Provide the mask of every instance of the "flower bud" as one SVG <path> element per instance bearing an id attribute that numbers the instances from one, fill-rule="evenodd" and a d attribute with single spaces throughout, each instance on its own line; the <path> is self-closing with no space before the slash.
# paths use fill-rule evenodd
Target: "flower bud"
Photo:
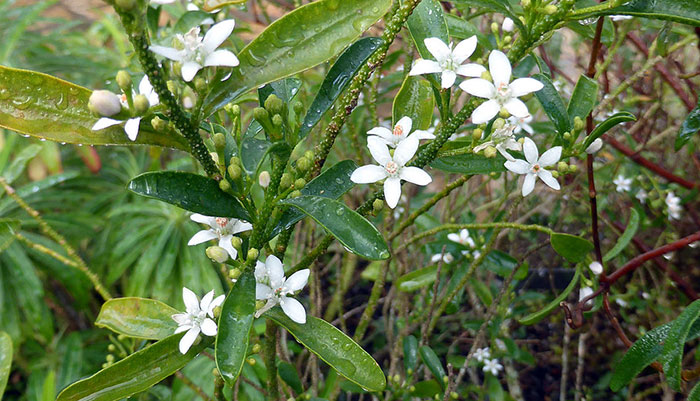
<path id="1" fill-rule="evenodd" d="M 262 124 L 263 124 L 264 121 L 266 124 L 269 119 L 269 114 L 267 110 L 265 108 L 261 107 L 256 107 L 253 112 L 253 115 L 256 120 Z"/>
<path id="2" fill-rule="evenodd" d="M 252 349 L 252 353 L 258 353 L 260 352 L 262 348 L 260 344 L 258 343 L 257 343 L 253 345 Z"/>
<path id="3" fill-rule="evenodd" d="M 509 111 L 504 107 L 502 107 L 499 112 L 499 116 L 503 118 L 507 118 L 511 115 Z"/>
<path id="4" fill-rule="evenodd" d="M 579 116 L 575 116 L 574 119 L 574 130 L 577 131 L 581 131 L 584 127 L 584 122 Z"/>
<path id="5" fill-rule="evenodd" d="M 510 35 L 505 35 L 503 38 L 503 43 L 505 44 L 509 44 L 512 40 L 512 36 Z"/>
<path id="6" fill-rule="evenodd" d="M 117 349 L 116 348 L 114 344 L 109 344 L 108 346 L 108 350 L 109 352 L 113 352 Z"/>
<path id="7" fill-rule="evenodd" d="M 234 156 L 232 157 L 231 157 L 229 161 L 229 165 L 237 166 L 240 167 L 241 165 L 241 161 L 239 157 Z"/>
<path id="8" fill-rule="evenodd" d="M 275 114 L 272 118 L 272 122 L 275 127 L 281 127 L 283 124 L 283 119 L 281 115 L 279 114 Z"/>
<path id="9" fill-rule="evenodd" d="M 158 132 L 163 133 L 167 131 L 167 129 L 168 123 L 160 118 L 161 117 L 155 116 L 151 121 L 151 125 L 157 133 Z"/>
<path id="10" fill-rule="evenodd" d="M 563 137 L 567 141 L 571 139 L 571 133 L 567 131 L 568 132 L 564 132 Z"/>
<path id="11" fill-rule="evenodd" d="M 559 172 L 555 170 L 553 171 L 551 171 L 551 173 L 554 178 L 558 178 L 559 176 Z"/>
<path id="12" fill-rule="evenodd" d="M 108 354 L 106 357 L 106 361 L 109 363 L 113 362 L 114 360 L 115 359 L 113 354 Z"/>
<path id="13" fill-rule="evenodd" d="M 232 164 L 228 166 L 227 171 L 229 175 L 230 178 L 235 181 L 239 179 L 240 178 L 242 174 L 242 170 L 240 166 Z"/>
<path id="14" fill-rule="evenodd" d="M 311 167 L 312 163 L 310 159 L 307 159 L 305 156 L 300 158 L 297 161 L 296 166 L 299 171 L 303 173 L 307 172 Z"/>
<path id="15" fill-rule="evenodd" d="M 284 103 L 279 97 L 274 94 L 270 94 L 267 98 L 264 103 L 265 108 L 269 113 L 273 115 L 282 113 L 284 109 Z"/>
<path id="16" fill-rule="evenodd" d="M 130 91 L 132 90 L 132 86 L 133 84 L 132 79 L 128 72 L 124 70 L 120 70 L 117 74 L 116 77 L 116 81 L 118 85 L 125 93 Z"/>
<path id="17" fill-rule="evenodd" d="M 393 380 L 395 383 L 399 383 L 401 378 L 400 377 L 398 374 L 396 374 L 393 376 Z"/>
<path id="18" fill-rule="evenodd" d="M 221 306 L 217 306 L 213 309 L 212 313 L 213 311 L 214 318 L 218 318 L 220 316 L 222 308 Z"/>
<path id="19" fill-rule="evenodd" d="M 303 194 L 298 190 L 294 190 L 296 191 L 291 192 L 289 196 L 289 198 L 295 198 L 300 196 Z"/>
<path id="20" fill-rule="evenodd" d="M 488 70 L 481 72 L 480 78 L 490 81 L 492 81 L 492 78 L 490 72 Z"/>
<path id="21" fill-rule="evenodd" d="M 284 173 L 281 177 L 279 187 L 280 185 L 280 190 L 285 190 L 289 188 L 294 183 L 292 175 L 288 173 Z"/>
<path id="22" fill-rule="evenodd" d="M 472 136 L 473 140 L 479 140 L 482 138 L 483 134 L 483 130 L 480 128 L 475 128 L 472 133 Z"/>
<path id="23" fill-rule="evenodd" d="M 493 126 L 493 128 L 496 129 L 502 129 L 505 125 L 505 120 L 502 118 L 498 118 L 494 121 Z"/>
<path id="24" fill-rule="evenodd" d="M 570 173 L 574 173 L 578 171 L 578 166 L 574 164 L 570 164 L 569 167 L 569 171 Z"/>
<path id="25" fill-rule="evenodd" d="M 557 170 L 562 173 L 566 173 L 568 170 L 568 165 L 567 163 L 563 161 L 559 161 L 557 164 Z"/>
<path id="26" fill-rule="evenodd" d="M 266 188 L 269 186 L 271 178 L 269 172 L 265 170 L 260 173 L 258 178 L 258 182 L 261 187 Z"/>
<path id="27" fill-rule="evenodd" d="M 544 7 L 544 13 L 548 15 L 551 15 L 557 12 L 558 11 L 558 7 L 556 5 L 552 4 L 548 4 L 548 5 Z"/>
<path id="28" fill-rule="evenodd" d="M 207 83 L 205 79 L 201 77 L 198 77 L 194 79 L 194 86 L 196 90 L 198 93 L 202 93 L 206 91 L 207 87 Z"/>
<path id="29" fill-rule="evenodd" d="M 384 205 L 384 201 L 380 199 L 375 199 L 373 203 L 373 210 L 374 214 L 378 214 L 383 209 Z"/>
<path id="30" fill-rule="evenodd" d="M 531 4 L 531 0 L 521 0 L 521 4 L 523 8 L 526 8 L 530 6 Z"/>
<path id="31" fill-rule="evenodd" d="M 227 252 L 224 248 L 217 246 L 211 246 L 206 249 L 206 255 L 211 259 L 219 263 L 223 263 L 228 260 L 229 256 Z"/>
<path id="32" fill-rule="evenodd" d="M 120 8 L 127 11 L 133 9 L 136 4 L 136 0 L 116 0 L 116 5 Z"/>
<path id="33" fill-rule="evenodd" d="M 258 257 L 259 253 L 258 249 L 254 248 L 250 248 L 247 253 L 247 259 L 245 260 L 256 260 Z"/>
<path id="34" fill-rule="evenodd" d="M 240 269 L 238 268 L 232 268 L 234 269 L 230 269 L 228 273 L 229 278 L 236 280 L 242 273 Z"/>
<path id="35" fill-rule="evenodd" d="M 95 90 L 90 96 L 88 106 L 94 113 L 100 116 L 109 117 L 114 115 L 120 112 L 122 107 L 118 96 L 115 94 L 107 90 Z"/>
<path id="36" fill-rule="evenodd" d="M 596 153 L 602 148 L 603 142 L 601 138 L 596 138 L 584 151 L 588 154 L 594 154 Z"/>
<path id="37" fill-rule="evenodd" d="M 222 133 L 215 133 L 213 137 L 213 141 L 215 146 L 217 150 L 222 149 L 224 149 L 226 145 L 226 139 L 224 134 Z"/>
<path id="38" fill-rule="evenodd" d="M 596 275 L 600 275 L 601 274 L 603 270 L 603 266 L 599 262 L 595 261 L 590 264 L 589 263 L 589 268 L 592 272 L 592 273 Z"/>
<path id="39" fill-rule="evenodd" d="M 293 110 L 295 114 L 299 115 L 303 113 L 304 109 L 303 103 L 300 101 L 298 100 L 293 103 Z"/>
<path id="40" fill-rule="evenodd" d="M 499 30 L 499 27 L 497 23 L 496 22 L 492 22 L 490 26 L 492 33 L 497 34 L 498 34 Z"/>
<path id="41" fill-rule="evenodd" d="M 234 248 L 235 249 L 239 251 L 241 250 L 242 243 L 242 239 L 238 237 L 235 236 L 231 238 L 231 243 Z"/>
<path id="42" fill-rule="evenodd" d="M 512 32 L 514 28 L 514 23 L 512 19 L 508 17 L 506 17 L 503 22 L 501 27 L 503 31 L 508 32 Z"/>
<path id="43" fill-rule="evenodd" d="M 219 186 L 222 191 L 226 192 L 230 190 L 231 189 L 231 185 L 225 178 L 220 181 L 219 182 Z"/>
<path id="44" fill-rule="evenodd" d="M 459 394 L 457 392 L 453 391 L 450 393 L 450 397 L 455 400 L 457 400 L 459 398 Z"/>
<path id="45" fill-rule="evenodd" d="M 484 156 L 488 158 L 492 158 L 496 156 L 497 154 L 497 150 L 496 148 L 492 146 L 489 146 L 484 149 Z"/>
<path id="46" fill-rule="evenodd" d="M 256 360 L 252 357 L 247 359 L 247 363 L 252 366 L 256 364 Z"/>
<path id="47" fill-rule="evenodd" d="M 147 112 L 150 106 L 148 99 L 145 95 L 141 94 L 134 96 L 133 102 L 135 111 L 137 115 L 142 115 Z"/>
<path id="48" fill-rule="evenodd" d="M 303 188 L 306 184 L 306 180 L 303 178 L 298 178 L 294 183 L 294 187 L 299 190 Z"/>
<path id="49" fill-rule="evenodd" d="M 312 160 L 313 160 L 315 156 L 313 151 L 312 150 L 308 150 L 304 152 L 304 157 L 311 161 Z"/>
<path id="50" fill-rule="evenodd" d="M 212 375 L 216 377 L 220 377 L 220 373 L 218 369 L 217 368 L 213 368 L 212 371 Z"/>

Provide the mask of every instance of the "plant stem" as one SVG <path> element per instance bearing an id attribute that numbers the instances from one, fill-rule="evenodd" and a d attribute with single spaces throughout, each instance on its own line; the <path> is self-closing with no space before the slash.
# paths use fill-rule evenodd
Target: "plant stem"
<path id="1" fill-rule="evenodd" d="M 265 347 L 264 351 L 265 363 L 268 375 L 268 391 L 270 399 L 274 401 L 279 399 L 278 381 L 277 377 L 276 356 L 277 332 L 277 325 L 272 321 L 268 319 L 266 323 L 265 342 Z"/>

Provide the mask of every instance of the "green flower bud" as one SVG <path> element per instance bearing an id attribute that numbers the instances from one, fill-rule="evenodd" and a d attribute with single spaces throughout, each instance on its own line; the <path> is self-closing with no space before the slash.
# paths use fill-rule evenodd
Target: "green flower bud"
<path id="1" fill-rule="evenodd" d="M 306 158 L 305 156 L 298 159 L 296 165 L 297 169 L 302 173 L 306 172 L 311 168 L 312 164 L 311 160 Z"/>
<path id="2" fill-rule="evenodd" d="M 570 132 L 566 132 L 563 134 L 563 138 L 568 141 L 569 140 L 571 139 L 571 134 Z"/>
<path id="3" fill-rule="evenodd" d="M 213 137 L 213 141 L 215 146 L 217 150 L 222 149 L 224 149 L 226 145 L 226 139 L 224 134 L 222 133 L 215 133 Z"/>
<path id="4" fill-rule="evenodd" d="M 117 340 L 120 341 L 124 341 L 126 339 L 126 335 L 122 334 L 120 334 L 117 336 Z"/>
<path id="5" fill-rule="evenodd" d="M 373 210 L 374 214 L 378 214 L 383 209 L 384 205 L 384 201 L 380 199 L 375 199 L 373 203 Z"/>
<path id="6" fill-rule="evenodd" d="M 294 190 L 296 191 L 291 192 L 289 196 L 289 198 L 295 198 L 300 196 L 303 194 L 298 190 Z"/>
<path id="7" fill-rule="evenodd" d="M 236 236 L 235 236 L 231 238 L 231 243 L 234 248 L 235 249 L 239 251 L 241 250 L 242 243 L 242 239 Z"/>
<path id="8" fill-rule="evenodd" d="M 150 106 L 148 99 L 145 95 L 141 94 L 134 96 L 133 102 L 135 111 L 138 115 L 142 115 L 147 112 Z"/>
<path id="9" fill-rule="evenodd" d="M 492 22 L 490 26 L 492 33 L 497 34 L 498 34 L 499 30 L 499 24 L 495 22 Z"/>
<path id="10" fill-rule="evenodd" d="M 511 115 L 509 111 L 504 107 L 502 107 L 499 112 L 499 116 L 503 118 L 507 118 Z"/>
<path id="11" fill-rule="evenodd" d="M 449 381 L 449 377 L 447 376 L 443 376 L 442 379 L 443 382 L 447 384 Z"/>
<path id="12" fill-rule="evenodd" d="M 450 393 L 450 397 L 455 400 L 457 400 L 459 398 L 459 394 L 457 392 L 453 391 Z"/>
<path id="13" fill-rule="evenodd" d="M 127 11 L 133 9 L 136 4 L 136 0 L 116 0 L 116 5 L 120 8 Z"/>
<path id="14" fill-rule="evenodd" d="M 229 176 L 233 181 L 237 180 L 241 177 L 242 173 L 242 168 L 237 165 L 232 164 L 228 166 L 227 171 L 229 175 Z"/>
<path id="15" fill-rule="evenodd" d="M 564 173 L 565 173 L 568 171 L 568 167 L 569 167 L 567 163 L 563 161 L 559 161 L 557 164 L 557 168 L 559 172 Z"/>
<path id="16" fill-rule="evenodd" d="M 581 131 L 584 127 L 584 122 L 579 116 L 575 116 L 574 119 L 574 130 L 577 131 Z"/>
<path id="17" fill-rule="evenodd" d="M 219 186 L 222 191 L 226 192 L 230 190 L 231 189 L 231 185 L 225 178 L 220 181 L 219 182 Z"/>
<path id="18" fill-rule="evenodd" d="M 90 96 L 88 106 L 92 112 L 100 116 L 109 117 L 119 113 L 122 107 L 118 96 L 110 91 L 106 90 L 95 90 Z"/>
<path id="19" fill-rule="evenodd" d="M 216 306 L 212 311 L 215 318 L 218 318 L 220 316 L 222 308 L 221 306 Z"/>
<path id="20" fill-rule="evenodd" d="M 284 103 L 279 97 L 272 93 L 264 102 L 265 109 L 272 115 L 277 114 L 281 114 L 284 109 Z"/>
<path id="21" fill-rule="evenodd" d="M 509 44 L 512 40 L 512 36 L 510 35 L 506 35 L 505 37 L 504 35 L 503 42 L 505 44 Z"/>
<path id="22" fill-rule="evenodd" d="M 230 279 L 237 279 L 242 273 L 240 269 L 238 268 L 234 268 L 229 270 L 228 275 Z"/>
<path id="23" fill-rule="evenodd" d="M 393 377 L 393 381 L 396 383 L 400 382 L 400 378 L 401 379 L 399 375 L 397 374 L 396 373 Z"/>
<path id="24" fill-rule="evenodd" d="M 558 178 L 559 176 L 559 172 L 555 170 L 553 171 L 551 171 L 551 173 L 554 178 Z"/>
<path id="25" fill-rule="evenodd" d="M 552 4 L 548 4 L 548 5 L 544 7 L 544 13 L 548 15 L 551 15 L 557 12 L 558 11 L 558 7 L 556 5 Z"/>
<path id="26" fill-rule="evenodd" d="M 154 129 L 154 130 L 158 132 L 163 133 L 167 131 L 168 123 L 157 116 L 155 116 L 151 121 L 151 125 Z"/>
<path id="27" fill-rule="evenodd" d="M 283 124 L 283 119 L 281 115 L 279 114 L 275 114 L 272 118 L 272 122 L 275 127 L 281 127 Z"/>
<path id="28" fill-rule="evenodd" d="M 116 77 L 116 81 L 118 85 L 124 92 L 128 92 L 132 90 L 132 86 L 133 84 L 132 79 L 128 72 L 124 70 L 120 70 L 117 74 Z"/>
<path id="29" fill-rule="evenodd" d="M 505 120 L 502 118 L 498 118 L 494 121 L 493 126 L 493 128 L 496 129 L 502 129 L 505 125 Z"/>
<path id="30" fill-rule="evenodd" d="M 259 175 L 258 180 L 259 185 L 263 188 L 267 188 L 269 186 L 271 178 L 269 172 L 265 170 L 266 171 L 262 171 Z"/>
<path id="31" fill-rule="evenodd" d="M 106 361 L 109 363 L 113 362 L 115 358 L 113 354 L 108 354 L 106 357 Z"/>
<path id="32" fill-rule="evenodd" d="M 229 161 L 229 165 L 239 166 L 239 167 L 241 166 L 241 162 L 239 157 L 233 156 Z"/>
<path id="33" fill-rule="evenodd" d="M 496 156 L 497 154 L 497 150 L 496 148 L 492 146 L 489 146 L 484 149 L 484 156 L 488 158 L 492 158 Z"/>
<path id="34" fill-rule="evenodd" d="M 204 78 L 200 77 L 196 77 L 193 82 L 195 88 L 197 92 L 202 93 L 206 91 L 208 84 L 207 86 L 207 82 Z"/>
<path id="35" fill-rule="evenodd" d="M 260 352 L 262 348 L 260 344 L 258 343 L 257 343 L 253 345 L 252 349 L 252 353 L 258 353 Z"/>
<path id="36" fill-rule="evenodd" d="M 304 152 L 304 157 L 311 161 L 312 160 L 313 160 L 315 156 L 313 151 L 312 150 L 308 150 Z"/>
<path id="37" fill-rule="evenodd" d="M 114 352 L 116 350 L 116 346 L 113 344 L 109 344 L 108 347 L 108 351 L 110 352 Z"/>
<path id="38" fill-rule="evenodd" d="M 475 128 L 472 132 L 472 136 L 473 140 L 479 140 L 482 138 L 483 134 L 483 129 L 479 128 Z"/>
<path id="39" fill-rule="evenodd" d="M 256 260 L 258 257 L 259 253 L 258 249 L 254 248 L 250 248 L 247 253 L 247 259 L 245 260 Z"/>
<path id="40" fill-rule="evenodd" d="M 411 392 L 411 393 L 415 392 L 416 389 L 415 386 L 411 385 L 409 388 L 409 392 Z M 409 370 L 411 370 L 410 368 Z"/>
<path id="41" fill-rule="evenodd" d="M 289 188 L 293 183 L 293 178 L 291 174 L 287 173 L 283 173 L 283 174 L 280 180 L 280 190 L 285 190 Z"/>
<path id="42" fill-rule="evenodd" d="M 303 188 L 306 184 L 306 180 L 303 178 L 298 178 L 294 183 L 294 187 L 299 190 Z"/>
<path id="43" fill-rule="evenodd" d="M 220 373 L 218 369 L 217 368 L 213 368 L 212 371 L 212 375 L 216 377 L 219 377 L 220 375 Z"/>
<path id="44" fill-rule="evenodd" d="M 304 109 L 303 103 L 301 101 L 297 100 L 293 103 L 293 110 L 295 114 L 299 115 L 303 113 Z"/>
<path id="45" fill-rule="evenodd" d="M 569 171 L 570 173 L 574 173 L 578 171 L 578 166 L 574 164 L 570 164 L 569 167 Z"/>
<path id="46" fill-rule="evenodd" d="M 252 357 L 247 359 L 247 363 L 252 366 L 256 364 L 256 360 Z"/>
<path id="47" fill-rule="evenodd" d="M 531 5 L 531 1 L 529 0 L 521 0 L 521 4 L 523 8 L 526 8 L 530 6 Z"/>
<path id="48" fill-rule="evenodd" d="M 211 259 L 219 263 L 223 263 L 228 260 L 229 256 L 227 252 L 224 248 L 217 246 L 211 246 L 206 249 L 206 255 Z"/>

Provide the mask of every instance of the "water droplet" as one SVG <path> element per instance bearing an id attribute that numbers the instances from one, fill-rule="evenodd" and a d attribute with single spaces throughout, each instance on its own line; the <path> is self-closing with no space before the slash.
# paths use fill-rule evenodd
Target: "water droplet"
<path id="1" fill-rule="evenodd" d="M 373 7 L 372 9 L 372 13 L 374 14 L 378 14 L 380 10 L 379 9 L 378 7 Z"/>
<path id="2" fill-rule="evenodd" d="M 382 259 L 385 259 L 389 257 L 390 255 L 388 251 L 384 250 L 379 253 L 379 257 Z"/>
<path id="3" fill-rule="evenodd" d="M 0 88 L 0 100 L 4 100 L 8 99 L 11 95 L 11 94 L 10 90 L 3 86 L 1 87 Z"/>
<path id="4" fill-rule="evenodd" d="M 61 110 L 65 110 L 68 106 L 68 97 L 63 94 L 60 94 L 58 100 L 56 100 L 55 105 L 57 109 Z"/>
<path id="5" fill-rule="evenodd" d="M 21 97 L 17 97 L 12 99 L 12 102 L 17 109 L 23 110 L 27 109 L 31 105 L 34 100 L 31 96 L 27 96 L 26 98 Z"/>
<path id="6" fill-rule="evenodd" d="M 343 350 L 348 351 L 352 348 L 352 344 L 350 343 L 346 343 L 342 346 Z"/>
<path id="7" fill-rule="evenodd" d="M 327 2 L 327 6 L 329 10 L 334 11 L 338 8 L 340 0 L 328 0 Z"/>
<path id="8" fill-rule="evenodd" d="M 337 362 L 336 360 L 336 366 L 335 366 L 338 370 L 343 372 L 346 375 L 350 374 L 354 374 L 356 370 L 356 368 L 353 363 L 349 360 L 340 358 Z"/>
<path id="9" fill-rule="evenodd" d="M 343 215 L 345 211 L 344 208 L 338 208 L 336 211 L 336 215 L 341 216 Z"/>
<path id="10" fill-rule="evenodd" d="M 260 67 L 264 64 L 266 60 L 265 56 L 256 55 L 252 51 L 248 53 L 250 60 L 250 64 L 256 67 Z"/>
<path id="11" fill-rule="evenodd" d="M 69 93 L 72 95 L 78 95 L 79 93 L 79 89 L 71 86 L 70 88 L 69 86 Z"/>

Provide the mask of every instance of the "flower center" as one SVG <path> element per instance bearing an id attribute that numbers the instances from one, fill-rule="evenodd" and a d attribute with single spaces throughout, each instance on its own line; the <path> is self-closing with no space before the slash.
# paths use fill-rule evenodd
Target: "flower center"
<path id="1" fill-rule="evenodd" d="M 532 171 L 535 173 L 539 172 L 540 168 L 541 168 L 539 164 L 538 165 L 537 163 L 532 166 Z"/>
<path id="2" fill-rule="evenodd" d="M 201 47 L 203 38 L 199 36 L 200 28 L 198 27 L 193 28 L 184 35 L 178 38 L 183 45 L 186 56 L 190 60 L 201 61 L 202 56 L 200 55 L 199 48 Z"/>
<path id="3" fill-rule="evenodd" d="M 399 168 L 397 163 L 393 161 L 389 161 L 385 166 L 385 170 L 391 175 L 392 175 L 396 174 Z"/>
<path id="4" fill-rule="evenodd" d="M 448 57 L 440 62 L 439 64 L 441 69 L 455 71 L 457 67 L 457 65 L 453 59 L 451 58 L 453 57 Z"/>
<path id="5" fill-rule="evenodd" d="M 399 137 L 403 135 L 404 133 L 403 127 L 399 125 L 396 125 L 393 130 L 393 135 Z"/>
<path id="6" fill-rule="evenodd" d="M 500 83 L 498 87 L 497 88 L 497 93 L 496 95 L 498 99 L 499 100 L 504 103 L 505 102 L 510 99 L 511 95 L 509 84 L 504 82 L 505 83 Z"/>
<path id="7" fill-rule="evenodd" d="M 228 218 L 217 217 L 215 220 L 219 227 L 223 229 L 227 224 L 228 224 L 229 220 Z"/>

